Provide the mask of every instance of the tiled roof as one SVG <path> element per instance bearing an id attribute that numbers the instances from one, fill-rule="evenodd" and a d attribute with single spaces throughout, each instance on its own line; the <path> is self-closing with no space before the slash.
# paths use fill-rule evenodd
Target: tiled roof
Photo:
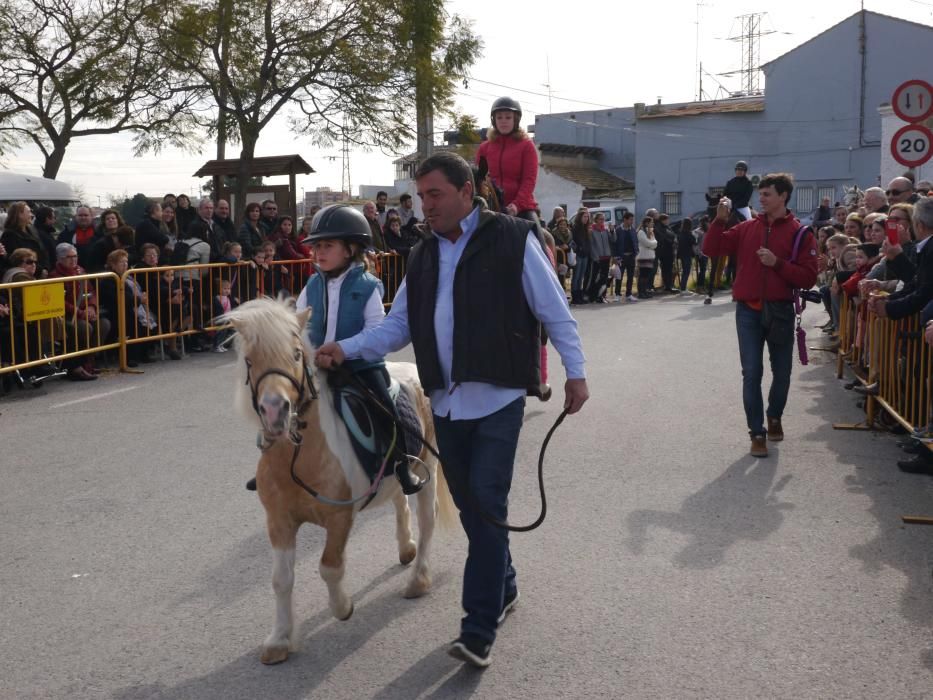
<path id="1" fill-rule="evenodd" d="M 285 156 L 259 157 L 253 159 L 250 171 L 252 177 L 283 175 L 293 173 L 308 174 L 316 172 L 300 155 L 294 154 Z M 239 159 L 209 160 L 195 173 L 193 177 L 215 176 L 213 175 L 236 176 L 239 163 Z"/>
<path id="2" fill-rule="evenodd" d="M 765 102 L 763 96 L 754 98 L 738 98 L 719 101 L 695 102 L 678 105 L 654 105 L 646 106 L 644 111 L 637 115 L 638 120 L 644 119 L 692 116 L 706 114 L 761 112 L 765 110 Z"/>
<path id="3" fill-rule="evenodd" d="M 630 190 L 634 189 L 634 184 L 624 179 L 605 171 L 594 168 L 563 166 L 541 165 L 545 170 L 583 186 L 586 191 L 593 192 L 613 192 L 621 190 Z"/>
<path id="4" fill-rule="evenodd" d="M 580 154 L 595 157 L 599 157 L 603 152 L 601 148 L 595 147 L 574 146 L 572 145 L 548 143 L 543 143 L 538 145 L 539 151 L 543 153 L 572 154 Z"/>

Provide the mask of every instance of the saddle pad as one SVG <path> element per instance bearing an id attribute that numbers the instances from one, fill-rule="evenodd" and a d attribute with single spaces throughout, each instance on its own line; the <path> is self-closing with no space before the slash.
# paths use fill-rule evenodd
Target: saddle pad
<path id="1" fill-rule="evenodd" d="M 406 427 L 403 443 L 407 454 L 416 456 L 420 454 L 423 446 L 423 434 L 414 399 L 410 394 L 410 390 L 400 385 L 393 379 L 392 384 L 399 387 L 398 395 L 394 396 L 397 414 L 402 424 Z"/>
<path id="2" fill-rule="evenodd" d="M 377 422 L 383 424 L 387 419 L 378 408 L 372 406 L 372 398 L 361 394 L 355 387 L 345 386 L 335 390 L 335 407 L 346 426 L 355 451 L 370 481 L 374 481 L 378 473 L 384 453 L 388 446 L 380 439 L 376 427 Z M 407 428 L 402 435 L 401 430 L 397 436 L 398 449 L 404 453 L 418 455 L 422 447 L 423 434 L 414 401 L 407 390 L 393 379 L 388 391 L 394 401 L 396 411 L 401 423 Z"/>

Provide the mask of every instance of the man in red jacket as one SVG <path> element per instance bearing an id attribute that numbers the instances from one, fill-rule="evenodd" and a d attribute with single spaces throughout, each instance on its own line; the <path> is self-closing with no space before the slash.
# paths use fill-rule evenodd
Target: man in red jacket
<path id="1" fill-rule="evenodd" d="M 732 291 L 736 305 L 736 324 L 743 379 L 743 402 L 751 440 L 750 454 L 756 457 L 767 457 L 767 439 L 778 442 L 784 438 L 781 420 L 790 385 L 795 330 L 792 290 L 812 288 L 817 278 L 817 245 L 811 231 L 805 230 L 795 259 L 791 259 L 795 239 L 801 225 L 786 207 L 794 186 L 790 174 L 768 174 L 759 183 L 760 212 L 757 218 L 740 223 L 726 231 L 725 226 L 731 211 L 731 204 L 727 198 L 720 199 L 715 220 L 711 223 L 703 242 L 703 253 L 709 257 L 737 256 L 738 272 Z M 768 399 L 766 431 L 761 386 L 763 371 L 763 350 L 767 343 L 773 378 Z"/>

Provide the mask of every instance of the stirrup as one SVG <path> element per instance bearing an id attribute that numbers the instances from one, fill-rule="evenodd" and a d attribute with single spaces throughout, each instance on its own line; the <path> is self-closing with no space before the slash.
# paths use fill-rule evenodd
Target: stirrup
<path id="1" fill-rule="evenodd" d="M 429 480 L 430 477 L 423 479 L 416 477 L 410 465 L 413 461 L 424 464 L 419 458 L 406 454 L 403 458 L 397 461 L 395 465 L 395 475 L 398 480 L 405 495 L 413 495 L 419 492 Z"/>

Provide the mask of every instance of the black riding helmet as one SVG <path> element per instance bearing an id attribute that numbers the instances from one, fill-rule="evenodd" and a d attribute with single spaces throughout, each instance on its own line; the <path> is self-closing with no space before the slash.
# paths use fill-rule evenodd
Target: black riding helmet
<path id="1" fill-rule="evenodd" d="M 370 226 L 364 215 L 358 210 L 347 204 L 334 204 L 321 209 L 312 219 L 311 234 L 302 242 L 311 243 L 322 240 L 341 240 L 347 243 L 356 243 L 366 248 L 372 247 L 372 236 Z"/>
<path id="2" fill-rule="evenodd" d="M 511 111 L 516 114 L 516 118 L 515 122 L 517 127 L 522 115 L 522 108 L 518 101 L 510 97 L 501 97 L 496 99 L 491 108 L 490 114 L 493 126 L 495 126 L 495 113 L 499 111 Z"/>
<path id="3" fill-rule="evenodd" d="M 739 160 L 735 165 L 734 169 L 737 170 L 742 170 L 747 172 L 748 170 L 748 164 L 744 161 Z"/>

